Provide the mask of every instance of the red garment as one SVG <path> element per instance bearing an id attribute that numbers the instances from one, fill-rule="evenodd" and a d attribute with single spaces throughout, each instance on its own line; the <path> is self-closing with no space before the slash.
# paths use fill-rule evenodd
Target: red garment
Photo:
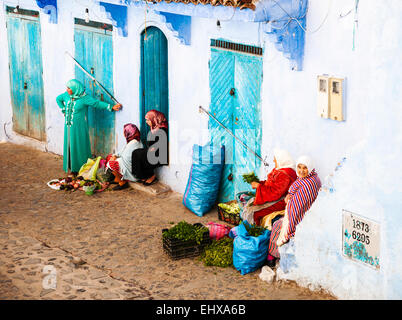
<path id="1" fill-rule="evenodd" d="M 280 211 L 285 210 L 286 206 L 286 204 L 284 200 L 281 200 L 269 207 L 261 210 L 254 213 L 254 221 L 256 225 L 260 225 L 261 223 L 262 218 L 269 214 L 270 214 L 276 211 Z"/>
<path id="2" fill-rule="evenodd" d="M 116 172 L 119 173 L 120 173 L 119 161 L 118 163 L 118 161 L 110 160 L 108 163 L 111 170 Z"/>
<path id="3" fill-rule="evenodd" d="M 296 180 L 297 176 L 295 171 L 291 168 L 283 168 L 279 169 L 273 169 L 268 175 L 266 181 L 260 181 L 260 185 L 256 190 L 256 194 L 254 202 L 254 205 L 260 205 L 269 202 L 275 201 L 279 199 L 283 196 L 287 194 L 288 190 L 292 183 Z"/>
<path id="4" fill-rule="evenodd" d="M 259 186 L 256 190 L 256 195 L 254 205 L 260 205 L 265 203 L 279 200 L 282 197 L 287 194 L 289 188 L 296 179 L 297 177 L 296 172 L 291 168 L 282 168 L 280 169 L 273 169 L 268 175 L 266 181 L 261 181 Z M 286 205 L 284 200 L 281 200 L 269 207 L 261 210 L 254 213 L 254 220 L 255 224 L 260 225 L 262 218 L 267 215 L 276 211 L 281 211 L 285 209 Z"/>

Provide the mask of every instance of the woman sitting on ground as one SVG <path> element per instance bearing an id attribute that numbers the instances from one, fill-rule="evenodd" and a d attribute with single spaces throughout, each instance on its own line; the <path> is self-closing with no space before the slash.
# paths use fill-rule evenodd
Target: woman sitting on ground
<path id="1" fill-rule="evenodd" d="M 133 151 L 143 147 L 143 145 L 140 139 L 140 132 L 138 128 L 133 124 L 129 123 L 124 125 L 124 135 L 126 139 L 127 143 L 124 147 L 122 151 L 117 155 L 112 155 L 107 163 L 107 166 L 112 172 L 115 177 L 114 181 L 118 183 L 118 185 L 112 189 L 114 190 L 120 190 L 128 187 L 128 181 L 137 181 L 137 178 L 133 175 L 131 171 L 132 167 L 132 153 Z"/>
<path id="2" fill-rule="evenodd" d="M 273 202 L 271 205 L 261 210 L 255 211 L 253 217 L 255 225 L 260 225 L 262 218 L 271 213 L 284 210 L 286 205 L 284 198 L 288 192 L 288 190 L 297 177 L 294 168 L 295 167 L 293 159 L 287 151 L 279 149 L 274 149 L 274 158 L 275 168 L 267 175 L 267 180 L 258 182 L 251 182 L 252 189 L 256 189 L 256 195 L 252 206 L 258 206 Z"/>
<path id="3" fill-rule="evenodd" d="M 147 137 L 147 147 L 134 150 L 132 154 L 132 171 L 135 176 L 142 181 L 144 185 L 150 185 L 156 182 L 157 180 L 154 170 L 163 165 L 168 165 L 168 124 L 164 114 L 156 110 L 150 110 L 145 116 L 146 124 L 150 127 L 150 131 Z"/>
<path id="4" fill-rule="evenodd" d="M 306 156 L 302 156 L 297 160 L 296 169 L 298 178 L 292 185 L 289 190 L 289 194 L 285 198 L 286 205 L 285 216 L 279 220 L 275 222 L 272 228 L 269 245 L 268 264 L 272 268 L 275 264 L 275 259 L 279 258 L 280 256 L 278 247 L 289 241 L 295 234 L 297 225 L 301 222 L 305 214 L 310 208 L 317 197 L 321 184 L 320 180 L 315 170 L 312 162 L 310 158 Z"/>

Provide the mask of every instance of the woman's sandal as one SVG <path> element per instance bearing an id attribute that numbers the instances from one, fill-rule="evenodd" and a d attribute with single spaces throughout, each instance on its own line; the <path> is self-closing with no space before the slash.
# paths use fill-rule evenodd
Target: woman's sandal
<path id="1" fill-rule="evenodd" d="M 126 183 L 122 185 L 119 184 L 112 189 L 114 191 L 122 190 L 127 188 L 130 186 L 128 185 L 130 184 Z"/>
<path id="2" fill-rule="evenodd" d="M 148 183 L 149 182 L 144 181 L 143 183 L 145 186 L 149 186 L 157 182 L 158 179 L 155 177 L 153 181 Z"/>

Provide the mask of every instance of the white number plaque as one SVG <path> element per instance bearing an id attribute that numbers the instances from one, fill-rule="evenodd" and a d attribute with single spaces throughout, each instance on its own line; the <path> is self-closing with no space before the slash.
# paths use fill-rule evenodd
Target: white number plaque
<path id="1" fill-rule="evenodd" d="M 343 210 L 343 253 L 344 256 L 351 259 L 365 264 L 378 270 L 380 267 L 380 227 L 379 223 L 373 221 L 355 214 L 346 210 Z"/>

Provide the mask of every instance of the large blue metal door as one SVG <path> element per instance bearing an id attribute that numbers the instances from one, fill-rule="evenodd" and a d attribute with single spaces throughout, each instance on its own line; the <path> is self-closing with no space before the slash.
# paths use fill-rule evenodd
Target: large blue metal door
<path id="1" fill-rule="evenodd" d="M 39 13 L 34 11 L 22 10 L 20 9 L 19 13 L 13 13 L 13 8 L 7 7 L 7 25 L 9 56 L 11 99 L 13 111 L 13 130 L 24 135 L 43 141 L 46 141 L 45 120 L 45 113 L 43 91 L 42 64 L 41 39 L 39 17 Z"/>
<path id="2" fill-rule="evenodd" d="M 260 153 L 261 136 L 260 103 L 260 90 L 262 78 L 262 57 L 226 50 L 211 48 L 210 77 L 211 100 L 210 111 L 215 117 L 241 140 L 258 154 Z M 220 192 L 218 200 L 222 202 L 233 200 L 237 192 L 251 190 L 250 185 L 243 182 L 242 175 L 252 171 L 258 172 L 260 161 L 241 144 L 216 123 L 215 119 L 209 119 L 209 128 L 212 142 L 216 145 L 225 145 L 226 152 L 225 156 L 226 160 L 221 182 Z"/>
<path id="3" fill-rule="evenodd" d="M 87 26 L 81 25 L 81 20 L 76 19 L 74 35 L 75 47 L 75 57 L 77 61 L 101 83 L 109 92 L 113 94 L 113 55 L 112 26 L 101 23 L 92 22 Z M 115 114 L 106 110 L 102 110 L 89 108 L 88 113 L 88 121 L 91 143 L 92 155 L 104 156 L 115 151 Z M 87 93 L 99 100 L 112 104 L 115 104 L 106 93 L 77 66 L 75 69 L 76 79 L 80 81 L 85 85 Z"/>
<path id="4" fill-rule="evenodd" d="M 168 62 L 167 39 L 161 30 L 155 27 L 148 27 L 141 35 L 141 65 L 140 88 L 140 124 L 141 138 L 145 141 L 150 128 L 146 125 L 144 117 L 148 111 L 154 109 L 163 113 L 167 119 L 169 118 L 168 89 Z"/>

